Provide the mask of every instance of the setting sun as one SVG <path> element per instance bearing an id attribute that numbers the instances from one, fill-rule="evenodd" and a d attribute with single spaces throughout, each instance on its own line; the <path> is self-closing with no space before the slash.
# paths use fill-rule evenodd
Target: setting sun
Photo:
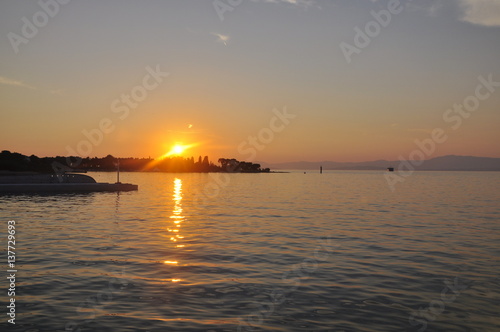
<path id="1" fill-rule="evenodd" d="M 168 157 L 181 156 L 188 150 L 201 144 L 200 143 L 184 144 L 180 143 L 176 143 L 171 147 L 169 151 L 161 156 L 160 159 L 163 159 Z"/>
<path id="2" fill-rule="evenodd" d="M 164 154 L 163 157 L 163 158 L 173 156 L 179 156 L 183 154 L 190 146 L 183 145 L 179 144 L 175 144 L 168 153 Z"/>
<path id="3" fill-rule="evenodd" d="M 185 150 L 187 148 L 181 145 L 178 144 L 174 146 L 170 152 L 171 154 L 175 154 L 179 155 L 183 153 Z"/>

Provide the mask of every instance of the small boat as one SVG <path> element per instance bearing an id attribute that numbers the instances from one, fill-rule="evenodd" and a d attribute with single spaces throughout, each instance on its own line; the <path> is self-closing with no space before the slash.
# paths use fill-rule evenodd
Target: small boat
<path id="1" fill-rule="evenodd" d="M 54 174 L 46 174 L 23 172 L 7 172 L 0 174 L 0 193 L 71 193 L 78 192 L 131 191 L 138 190 L 138 185 L 126 183 L 122 183 L 118 181 L 115 183 L 98 183 L 90 176 L 82 174 L 67 173 L 58 175 Z"/>

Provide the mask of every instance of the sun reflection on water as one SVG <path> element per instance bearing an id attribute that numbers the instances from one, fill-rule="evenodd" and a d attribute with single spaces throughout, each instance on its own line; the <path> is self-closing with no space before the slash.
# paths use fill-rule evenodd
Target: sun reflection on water
<path id="1" fill-rule="evenodd" d="M 179 240 L 184 238 L 184 236 L 180 235 L 180 231 L 181 225 L 185 218 L 183 215 L 182 200 L 183 197 L 182 192 L 182 180 L 178 178 L 174 178 L 174 190 L 173 195 L 174 207 L 170 218 L 172 222 L 167 229 L 169 233 L 171 233 L 170 239 L 172 242 L 176 242 Z M 164 260 L 164 264 L 175 266 L 179 264 L 177 259 Z M 174 278 L 169 280 L 173 282 L 178 282 L 182 280 L 178 278 Z M 174 247 L 181 248 L 186 246 L 183 244 L 178 244 Z"/>

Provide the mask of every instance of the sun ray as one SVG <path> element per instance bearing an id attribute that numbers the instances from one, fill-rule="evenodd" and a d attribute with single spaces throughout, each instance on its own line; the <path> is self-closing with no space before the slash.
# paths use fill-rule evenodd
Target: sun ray
<path id="1" fill-rule="evenodd" d="M 141 169 L 142 171 L 153 170 L 162 160 L 166 158 L 180 156 L 184 154 L 187 150 L 200 145 L 203 143 L 199 142 L 197 143 L 188 144 L 186 145 L 181 143 L 177 143 L 173 145 L 169 151 L 151 161 L 145 166 Z"/>
<path id="2" fill-rule="evenodd" d="M 177 156 L 181 156 L 184 152 L 194 146 L 196 145 L 194 144 L 188 145 L 184 145 L 180 143 L 176 143 L 170 150 L 170 151 L 161 156 L 160 159 L 163 159 L 167 157 Z"/>

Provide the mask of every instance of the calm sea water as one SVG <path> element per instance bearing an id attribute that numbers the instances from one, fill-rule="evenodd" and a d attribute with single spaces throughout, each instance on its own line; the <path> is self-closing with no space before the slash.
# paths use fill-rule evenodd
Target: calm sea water
<path id="1" fill-rule="evenodd" d="M 282 174 L 198 174 L 122 173 L 122 181 L 139 184 L 139 192 L 45 195 L 0 196 L 2 258 L 1 289 L 2 312 L 1 331 L 362 331 L 500 331 L 500 172 L 420 172 L 413 174 L 391 192 L 382 172 L 359 172 L 339 171 L 320 174 L 297 172 Z M 6 239 L 7 220 L 15 219 L 17 228 L 16 325 L 7 323 Z M 114 181 L 115 174 L 93 173 L 97 181 Z"/>

